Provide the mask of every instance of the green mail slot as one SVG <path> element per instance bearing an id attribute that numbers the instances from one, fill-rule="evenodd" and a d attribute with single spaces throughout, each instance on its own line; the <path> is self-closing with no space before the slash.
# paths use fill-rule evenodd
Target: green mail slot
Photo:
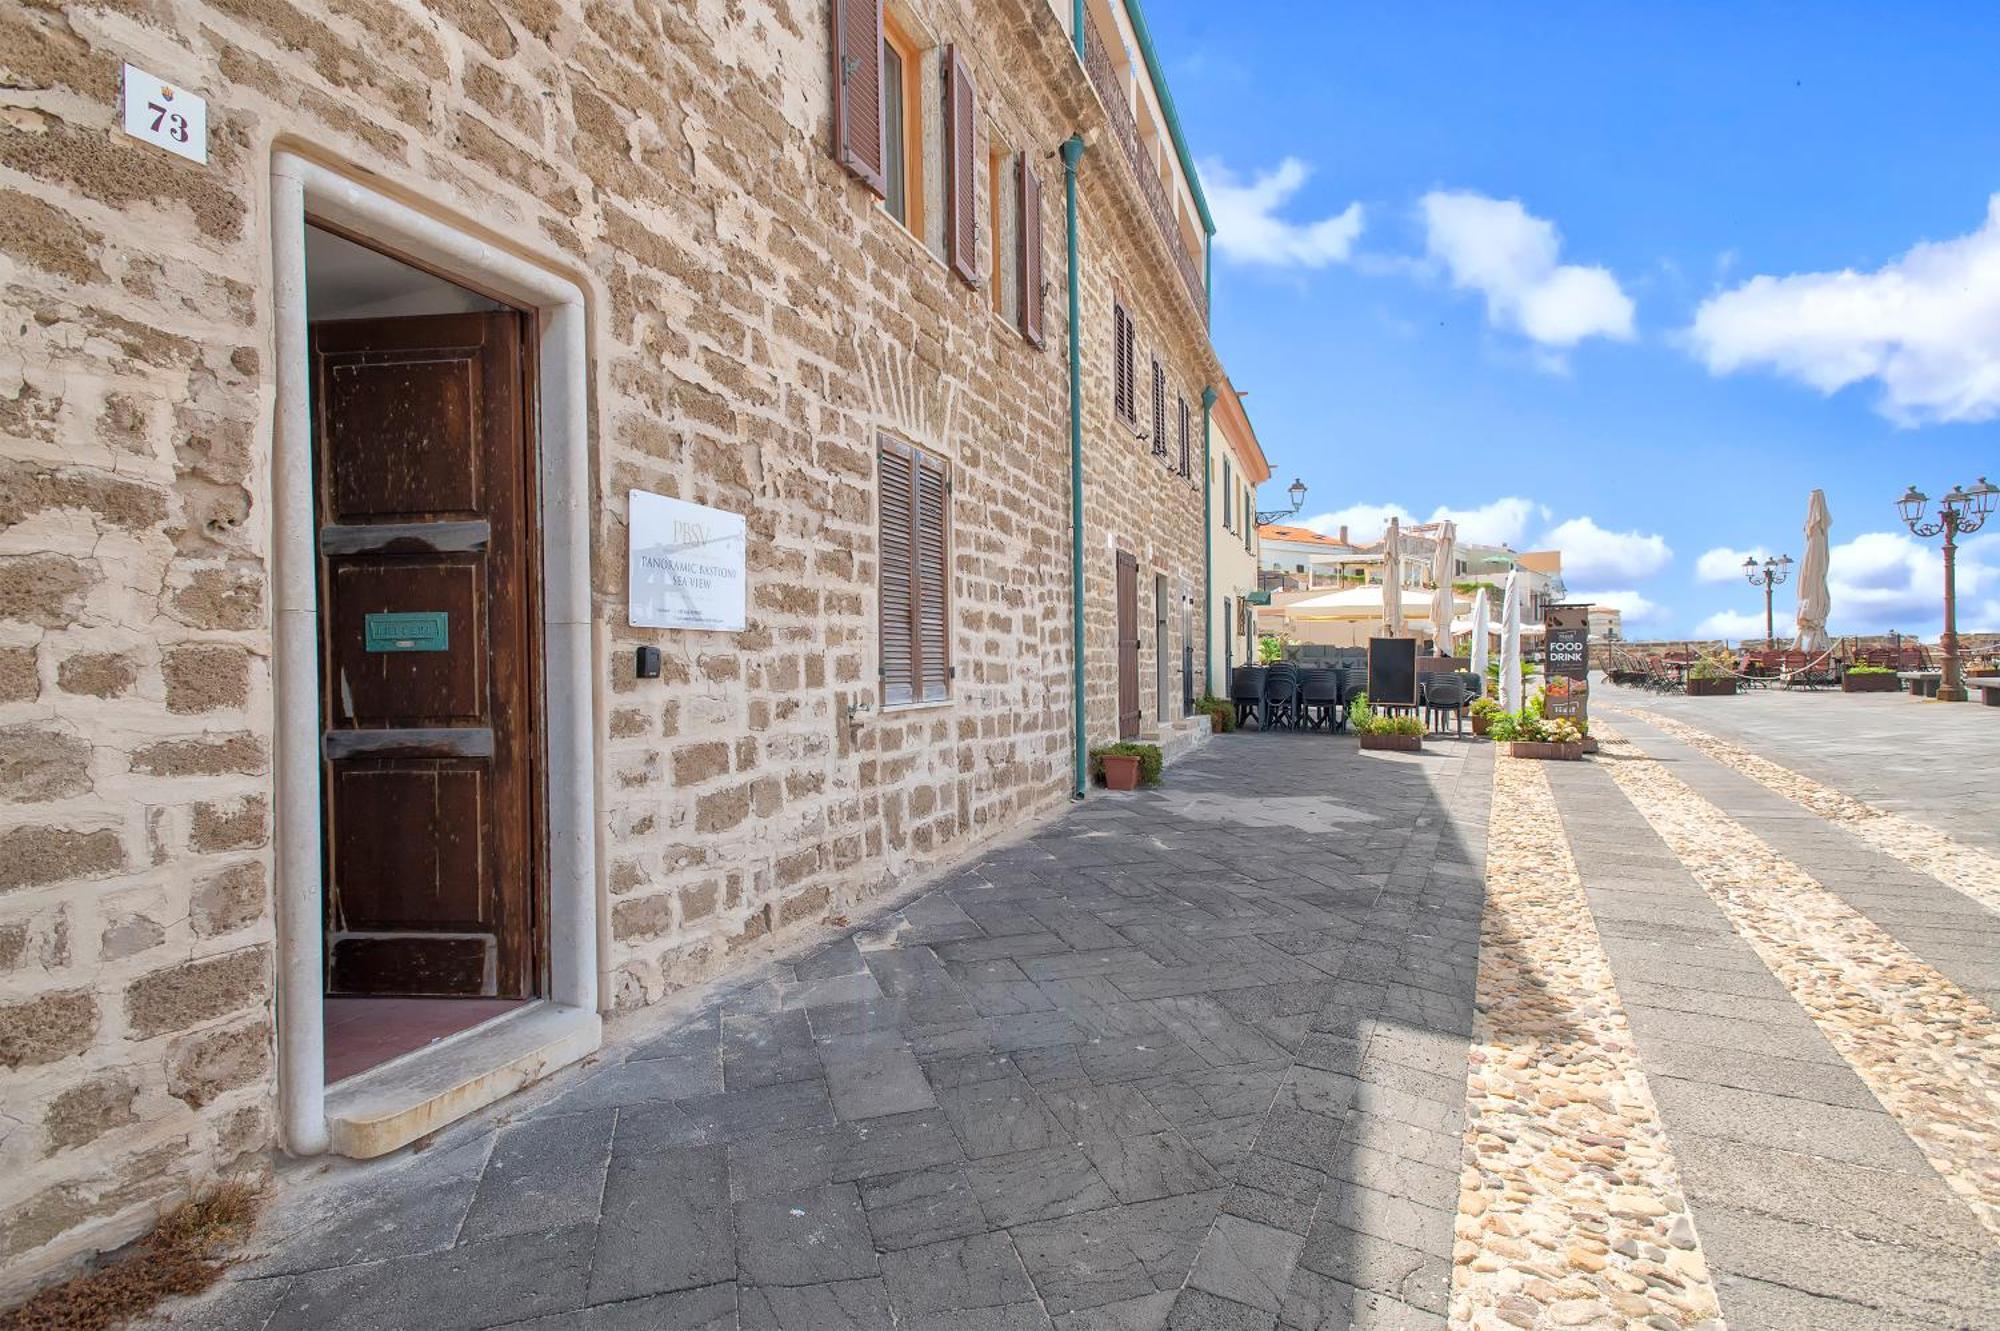
<path id="1" fill-rule="evenodd" d="M 449 617 L 447 612 L 368 613 L 364 619 L 364 647 L 367 652 L 443 652 L 449 649 Z"/>

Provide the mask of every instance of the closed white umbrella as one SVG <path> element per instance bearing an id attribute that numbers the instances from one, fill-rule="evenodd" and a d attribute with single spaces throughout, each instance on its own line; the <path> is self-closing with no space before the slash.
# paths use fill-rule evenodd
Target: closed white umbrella
<path id="1" fill-rule="evenodd" d="M 1401 537 L 1399 519 L 1391 516 L 1384 541 L 1383 570 L 1383 615 L 1386 634 L 1391 637 L 1401 637 L 1404 628 L 1402 609 L 1402 562 L 1400 544 Z"/>
<path id="2" fill-rule="evenodd" d="M 1430 620 L 1435 629 L 1437 654 L 1445 656 L 1453 655 L 1451 625 L 1455 608 L 1452 583 L 1455 570 L 1455 524 L 1446 520 L 1440 526 L 1431 571 L 1433 585 Z"/>
<path id="3" fill-rule="evenodd" d="M 1471 670 L 1483 687 L 1489 659 L 1489 639 L 1491 615 L 1488 591 L 1482 586 L 1477 593 L 1473 603 L 1471 618 Z"/>
<path id="4" fill-rule="evenodd" d="M 1500 675 L 1500 698 L 1503 709 L 1509 712 L 1518 712 L 1523 704 L 1523 685 L 1521 673 L 1521 581 L 1519 568 L 1510 571 L 1505 588 L 1502 615 L 1502 645 Z"/>
<path id="5" fill-rule="evenodd" d="M 1830 513 L 1822 490 L 1814 489 L 1810 497 L 1805 529 L 1806 547 L 1800 569 L 1795 650 L 1816 654 L 1823 652 L 1829 647 L 1825 625 L 1831 609 L 1828 585 Z"/>

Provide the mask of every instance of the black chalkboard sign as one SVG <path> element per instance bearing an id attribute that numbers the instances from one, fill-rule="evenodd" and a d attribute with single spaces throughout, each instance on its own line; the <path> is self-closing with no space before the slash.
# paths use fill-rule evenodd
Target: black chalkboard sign
<path id="1" fill-rule="evenodd" d="M 1368 644 L 1368 696 L 1371 704 L 1413 706 L 1418 703 L 1416 662 L 1417 644 L 1415 638 L 1370 638 Z"/>

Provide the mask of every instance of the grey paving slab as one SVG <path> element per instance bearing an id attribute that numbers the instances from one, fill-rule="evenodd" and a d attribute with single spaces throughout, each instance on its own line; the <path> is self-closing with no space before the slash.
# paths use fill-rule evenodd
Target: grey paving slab
<path id="1" fill-rule="evenodd" d="M 2000 851 L 2000 819 L 1979 814 L 2000 808 L 2000 709 L 1926 703 L 1897 694 L 1853 695 L 1757 689 L 1726 699 L 1665 697 L 1634 689 L 1605 687 L 1602 698 L 1623 708 L 1655 710 L 1729 739 L 1869 803 L 1905 814 L 1975 844 Z"/>
<path id="2" fill-rule="evenodd" d="M 186 1310 L 231 1324 L 487 1326 L 1004 1329 L 1127 1331 L 1276 1325 L 1281 1314 L 1354 1310 L 1426 1310 L 1435 1241 L 1419 1222 L 1448 1204 L 1477 939 L 1490 750 L 1450 743 L 1416 761 L 1360 754 L 1344 739 L 1231 736 L 1177 766 L 1161 790 L 1092 800 L 1053 824 L 954 871 L 910 901 L 864 913 L 851 930 L 689 996 L 687 1014 L 502 1107 L 425 1158 L 353 1171 L 308 1211 L 279 1204 L 268 1247 L 223 1294 Z M 1408 1213 L 1361 1206 L 1360 1188 L 1418 1193 Z"/>
<path id="3" fill-rule="evenodd" d="M 2000 1271 L 1985 1233 L 1797 1003 L 1763 965 L 1747 942 L 1731 934 L 1688 957 L 1670 941 L 1606 933 L 1604 943 L 1620 992 L 1675 1004 L 1670 1008 L 1627 1000 L 1635 1042 L 1677 1157 L 1692 1213 L 1729 1324 L 1762 1327 L 1981 1327 L 2000 1324 Z M 1641 869 L 1657 891 L 1677 894 L 1691 919 L 1725 918 L 1628 801 L 1605 798 L 1616 790 L 1605 771 L 1586 765 L 1551 765 L 1551 781 L 1593 913 L 1615 895 L 1596 886 L 1610 864 L 1620 876 Z"/>
<path id="4" fill-rule="evenodd" d="M 1983 1002 L 2000 1003 L 2000 914 L 1905 864 L 1749 777 L 1651 727 L 1635 725 L 1628 732 L 1649 752 L 1673 759 L 1677 776 L 1923 959 Z M 1959 808 L 1950 823 L 1931 822 L 1952 835 L 1978 844 L 1964 833 L 1983 823 L 2000 822 L 2000 781 L 1995 781 L 1986 819 L 1977 817 L 1973 809 Z M 1986 763 L 2000 767 L 2000 726 L 1993 726 Z"/>

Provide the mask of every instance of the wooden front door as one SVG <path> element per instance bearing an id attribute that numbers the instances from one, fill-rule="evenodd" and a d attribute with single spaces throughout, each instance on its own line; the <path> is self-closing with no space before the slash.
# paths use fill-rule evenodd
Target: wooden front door
<path id="1" fill-rule="evenodd" d="M 312 329 L 316 503 L 319 543 L 326 971 L 328 993 L 528 997 L 536 991 L 536 890 L 541 859 L 536 828 L 539 694 L 534 662 L 537 552 L 530 514 L 533 498 L 524 316 L 510 311 L 324 323 Z"/>
<path id="2" fill-rule="evenodd" d="M 1138 736 L 1140 725 L 1139 679 L 1138 674 L 1139 634 L 1136 597 L 1137 569 L 1135 556 L 1121 550 L 1116 555 L 1116 577 L 1118 734 L 1121 740 Z"/>

